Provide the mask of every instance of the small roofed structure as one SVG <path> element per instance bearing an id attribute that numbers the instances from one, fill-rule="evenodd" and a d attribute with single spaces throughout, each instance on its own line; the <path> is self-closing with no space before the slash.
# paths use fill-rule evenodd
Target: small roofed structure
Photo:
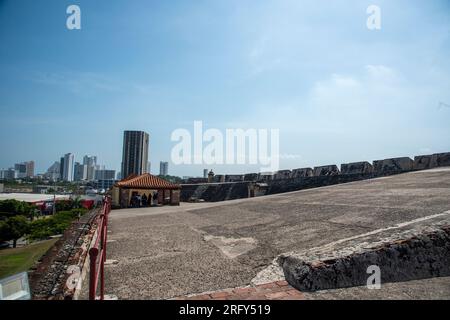
<path id="1" fill-rule="evenodd" d="M 180 201 L 180 194 L 181 186 L 170 182 L 159 177 L 147 173 L 140 175 L 131 175 L 115 184 L 112 189 L 112 205 L 115 207 L 126 208 L 135 206 L 132 200 L 138 197 L 140 200 L 139 206 L 166 205 L 179 205 Z M 146 202 L 142 200 L 146 198 Z"/>

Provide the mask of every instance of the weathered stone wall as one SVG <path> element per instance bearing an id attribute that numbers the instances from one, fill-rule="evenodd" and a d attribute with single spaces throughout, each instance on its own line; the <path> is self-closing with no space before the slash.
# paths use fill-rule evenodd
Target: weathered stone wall
<path id="1" fill-rule="evenodd" d="M 302 168 L 291 170 L 281 170 L 273 173 L 252 173 L 243 175 L 235 175 L 240 179 L 242 178 L 245 184 L 238 187 L 234 186 L 225 185 L 221 187 L 204 184 L 191 185 L 187 184 L 182 186 L 181 201 L 189 201 L 195 199 L 202 199 L 205 201 L 219 201 L 245 198 L 251 196 L 255 196 L 272 194 L 325 186 L 385 176 L 416 170 L 428 169 L 440 166 L 450 166 L 450 153 L 441 153 L 439 154 L 417 156 L 414 161 L 407 157 L 378 160 L 374 161 L 373 165 L 366 161 L 342 164 L 340 172 L 336 165 L 320 166 L 313 169 L 309 168 Z M 217 174 L 214 178 L 214 182 L 218 183 L 222 182 L 226 179 L 231 180 L 232 175 L 225 176 Z M 255 187 L 251 182 L 260 182 L 268 185 Z M 214 195 L 213 190 L 217 190 L 218 194 Z"/>
<path id="2" fill-rule="evenodd" d="M 448 153 L 441 153 L 433 154 L 432 157 L 432 167 L 439 167 L 446 166 L 450 166 L 450 152 Z"/>
<path id="3" fill-rule="evenodd" d="M 329 176 L 338 175 L 341 173 L 336 165 L 325 165 L 327 166 L 322 166 L 314 167 L 314 176 Z"/>
<path id="4" fill-rule="evenodd" d="M 225 175 L 225 182 L 239 182 L 244 181 L 244 175 Z"/>
<path id="5" fill-rule="evenodd" d="M 273 179 L 275 180 L 282 179 L 286 179 L 290 178 L 291 174 L 291 171 L 289 170 L 280 170 L 276 172 L 275 173 Z"/>
<path id="6" fill-rule="evenodd" d="M 365 161 L 361 162 L 357 162 L 344 164 L 341 164 L 341 174 L 369 174 L 373 173 L 373 167 L 369 162 Z"/>
<path id="7" fill-rule="evenodd" d="M 441 276 L 450 276 L 450 226 L 446 225 L 427 231 L 407 237 L 395 234 L 372 243 L 363 240 L 333 252 L 330 248 L 317 248 L 303 253 L 281 256 L 279 262 L 283 269 L 287 281 L 294 287 L 303 291 L 311 291 L 331 289 L 366 285 L 369 276 L 367 272 L 369 266 L 376 266 L 380 268 L 381 284 L 388 282 L 399 282 Z"/>
<path id="8" fill-rule="evenodd" d="M 418 156 L 415 156 L 414 159 L 413 169 L 418 170 L 420 170 L 432 168 L 432 155 L 422 155 Z"/>
<path id="9" fill-rule="evenodd" d="M 64 234 L 55 244 L 40 260 L 29 272 L 30 278 L 30 286 L 32 293 L 32 299 L 39 300 L 62 300 L 73 299 L 76 293 L 77 286 L 71 287 L 67 287 L 67 281 L 71 275 L 67 272 L 69 266 L 73 266 L 80 271 L 79 277 L 74 277 L 74 280 L 79 281 L 78 288 L 83 280 L 82 275 L 87 273 L 83 268 L 88 258 L 89 245 L 95 232 L 95 218 L 99 211 L 95 209 L 84 215 L 80 220 L 75 222 L 68 228 Z"/>
<path id="10" fill-rule="evenodd" d="M 413 170 L 414 161 L 408 157 L 403 157 L 399 158 L 394 158 L 381 160 L 377 160 L 373 161 L 373 166 L 374 172 L 378 175 L 382 175 L 398 173 L 405 172 Z"/>
<path id="11" fill-rule="evenodd" d="M 304 177 L 308 177 L 313 176 L 313 169 L 311 168 L 298 168 L 300 169 L 296 169 L 292 170 L 291 177 L 292 178 Z"/>
<path id="12" fill-rule="evenodd" d="M 258 176 L 258 181 L 269 182 L 267 181 L 272 181 L 274 177 L 273 174 L 265 173 L 260 173 Z"/>
<path id="13" fill-rule="evenodd" d="M 185 180 L 185 183 L 188 184 L 195 184 L 204 183 L 208 183 L 208 178 L 201 178 L 197 177 L 199 178 L 189 178 Z"/>
<path id="14" fill-rule="evenodd" d="M 352 174 L 350 175 L 336 175 L 322 176 L 304 177 L 294 178 L 282 180 L 275 180 L 267 183 L 268 187 L 265 195 L 274 194 L 295 191 L 306 189 L 326 186 L 355 181 L 373 178 L 373 174 Z"/>
<path id="15" fill-rule="evenodd" d="M 257 181 L 258 179 L 258 174 L 256 173 L 248 173 L 250 174 L 245 174 L 244 177 L 244 181 Z"/>
<path id="16" fill-rule="evenodd" d="M 181 185 L 181 192 L 180 197 L 181 201 L 188 202 L 193 201 L 197 201 L 201 199 L 205 201 L 212 202 L 222 201 L 235 199 L 248 198 L 249 196 L 249 187 L 252 182 L 232 182 L 230 183 L 219 183 L 203 184 Z"/>
<path id="17" fill-rule="evenodd" d="M 223 175 L 215 175 L 213 178 L 213 182 L 217 183 L 224 182 L 225 182 L 225 176 Z"/>

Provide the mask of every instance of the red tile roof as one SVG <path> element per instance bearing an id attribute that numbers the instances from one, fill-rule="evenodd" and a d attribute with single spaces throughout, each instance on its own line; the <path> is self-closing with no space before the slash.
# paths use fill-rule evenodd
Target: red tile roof
<path id="1" fill-rule="evenodd" d="M 142 175 L 136 176 L 130 176 L 118 182 L 115 186 L 122 187 L 130 188 L 147 189 L 181 189 L 180 185 L 172 183 L 168 181 L 153 175 L 147 173 Z"/>

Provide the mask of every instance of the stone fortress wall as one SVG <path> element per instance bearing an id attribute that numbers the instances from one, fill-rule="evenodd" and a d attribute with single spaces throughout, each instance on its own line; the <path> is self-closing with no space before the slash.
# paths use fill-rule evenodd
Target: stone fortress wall
<path id="1" fill-rule="evenodd" d="M 413 161 L 410 157 L 391 158 L 373 161 L 372 164 L 366 161 L 341 164 L 340 171 L 337 165 L 320 166 L 312 168 L 302 168 L 291 170 L 282 170 L 272 173 L 253 173 L 238 175 L 215 175 L 212 183 L 191 183 L 182 185 L 181 194 L 181 201 L 202 201 L 213 202 L 245 198 L 300 190 L 380 177 L 407 172 L 446 166 L 450 166 L 450 152 L 415 156 Z"/>

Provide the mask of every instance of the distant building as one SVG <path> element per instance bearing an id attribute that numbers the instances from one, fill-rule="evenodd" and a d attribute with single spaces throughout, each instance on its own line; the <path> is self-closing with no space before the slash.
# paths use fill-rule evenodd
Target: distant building
<path id="1" fill-rule="evenodd" d="M 61 179 L 60 172 L 60 162 L 56 161 L 55 161 L 53 165 L 49 167 L 45 175 L 45 177 L 51 180 L 55 181 L 59 179 Z"/>
<path id="2" fill-rule="evenodd" d="M 122 177 L 126 178 L 131 174 L 141 175 L 147 172 L 148 158 L 149 136 L 146 132 L 140 131 L 124 131 L 123 145 L 122 166 L 121 171 Z"/>
<path id="3" fill-rule="evenodd" d="M 59 170 L 60 174 L 60 178 L 58 179 L 63 180 L 64 180 L 64 161 L 65 161 L 64 157 L 61 157 L 60 160 L 60 168 Z"/>
<path id="4" fill-rule="evenodd" d="M 103 189 L 107 190 L 112 188 L 118 181 L 119 180 L 115 180 L 108 179 L 104 180 L 98 180 L 94 182 L 94 187 L 99 190 L 102 189 Z"/>
<path id="5" fill-rule="evenodd" d="M 74 173 L 74 155 L 71 153 L 66 153 L 62 159 L 63 164 L 62 169 L 63 169 L 62 174 L 62 179 L 65 181 L 73 181 L 74 179 L 73 175 Z"/>
<path id="6" fill-rule="evenodd" d="M 207 169 L 203 169 L 203 178 L 208 178 L 208 174 L 209 170 Z"/>
<path id="7" fill-rule="evenodd" d="M 86 165 L 87 171 L 86 181 L 94 181 L 95 179 L 95 174 L 97 163 L 97 157 L 95 156 L 91 156 L 85 155 L 83 158 L 83 165 Z"/>
<path id="8" fill-rule="evenodd" d="M 26 171 L 27 167 L 25 163 L 18 163 L 14 165 L 14 170 L 16 171 L 15 178 L 17 178 L 21 179 L 27 177 L 27 173 Z"/>
<path id="9" fill-rule="evenodd" d="M 100 170 L 96 170 L 95 175 L 95 179 L 96 181 L 105 180 L 115 180 L 116 176 L 115 174 L 115 170 L 110 170 L 102 169 Z"/>
<path id="10" fill-rule="evenodd" d="M 116 180 L 121 180 L 122 178 L 121 172 L 119 172 L 121 171 L 117 172 L 116 176 Z"/>
<path id="11" fill-rule="evenodd" d="M 4 191 L 4 184 L 0 183 L 0 193 L 3 193 Z"/>
<path id="12" fill-rule="evenodd" d="M 10 180 L 15 179 L 17 178 L 16 174 L 16 170 L 13 168 L 8 168 L 10 169 L 2 170 L 0 172 L 0 178 L 6 180 Z"/>
<path id="13" fill-rule="evenodd" d="M 88 172 L 88 166 L 85 164 L 81 164 L 78 162 L 76 162 L 74 166 L 74 181 L 85 181 L 87 180 Z"/>
<path id="14" fill-rule="evenodd" d="M 34 161 L 28 161 L 24 163 L 26 166 L 26 177 L 32 177 L 36 174 L 34 174 L 35 165 Z"/>
<path id="15" fill-rule="evenodd" d="M 95 156 L 91 156 L 85 155 L 83 158 L 83 164 L 89 166 L 93 166 L 97 165 L 97 157 Z"/>
<path id="16" fill-rule="evenodd" d="M 160 164 L 160 175 L 162 175 L 167 176 L 168 174 L 168 162 L 165 162 L 161 161 Z"/>
<path id="17" fill-rule="evenodd" d="M 151 163 L 152 162 L 148 161 L 147 166 L 147 173 L 151 173 Z"/>

